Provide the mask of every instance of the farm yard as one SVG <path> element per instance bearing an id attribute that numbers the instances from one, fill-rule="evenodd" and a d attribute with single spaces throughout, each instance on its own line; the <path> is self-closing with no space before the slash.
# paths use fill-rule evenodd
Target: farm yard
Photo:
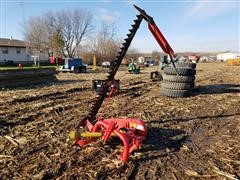
<path id="1" fill-rule="evenodd" d="M 161 81 L 150 81 L 149 74 L 155 67 L 144 68 L 140 74 L 128 74 L 126 70 L 120 69 L 115 77 L 120 80 L 121 91 L 103 106 L 105 110 L 104 117 L 134 117 L 141 118 L 148 125 L 148 136 L 138 151 L 131 155 L 127 164 L 123 164 L 117 158 L 122 146 L 118 142 L 112 139 L 105 144 L 100 140 L 90 144 L 83 148 L 71 144 L 68 140 L 68 133 L 89 111 L 96 94 L 91 88 L 92 79 L 105 79 L 106 72 L 95 72 L 83 74 L 61 73 L 57 75 L 58 82 L 49 82 L 27 88 L 3 89 L 0 95 L 0 179 L 160 179 L 193 179 L 197 178 L 206 179 L 240 179 L 240 173 L 240 78 L 240 66 L 228 66 L 224 63 L 201 63 L 197 65 L 196 86 L 193 96 L 186 98 L 170 98 L 160 95 Z"/>

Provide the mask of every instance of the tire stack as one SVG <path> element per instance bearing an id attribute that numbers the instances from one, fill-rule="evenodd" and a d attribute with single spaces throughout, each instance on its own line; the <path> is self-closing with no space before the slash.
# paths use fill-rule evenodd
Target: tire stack
<path id="1" fill-rule="evenodd" d="M 186 97 L 191 96 L 193 88 L 195 87 L 195 85 L 196 63 L 182 62 L 180 63 L 175 63 L 176 69 L 171 65 L 165 67 L 164 70 L 163 76 L 163 80 L 160 91 L 162 95 L 175 98 L 180 97 Z M 176 71 L 177 68 L 177 73 Z"/>

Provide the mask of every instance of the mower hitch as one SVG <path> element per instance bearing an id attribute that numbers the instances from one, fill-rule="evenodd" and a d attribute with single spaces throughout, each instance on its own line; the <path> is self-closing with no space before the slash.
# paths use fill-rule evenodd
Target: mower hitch
<path id="1" fill-rule="evenodd" d="M 147 128 L 143 121 L 139 119 L 127 118 L 120 118 L 122 119 L 116 118 L 117 119 L 112 118 L 110 119 L 103 119 L 99 120 L 93 125 L 87 120 L 85 123 L 85 127 L 81 128 L 83 130 L 77 130 L 69 132 L 69 136 L 70 140 L 75 141 L 75 144 L 77 144 L 82 147 L 85 145 L 94 141 L 98 138 L 101 137 L 104 143 L 111 137 L 114 136 L 119 137 L 123 144 L 124 148 L 121 156 L 119 156 L 120 160 L 124 163 L 128 162 L 129 155 L 135 150 L 139 149 L 140 146 L 142 142 L 146 137 L 147 133 Z"/>

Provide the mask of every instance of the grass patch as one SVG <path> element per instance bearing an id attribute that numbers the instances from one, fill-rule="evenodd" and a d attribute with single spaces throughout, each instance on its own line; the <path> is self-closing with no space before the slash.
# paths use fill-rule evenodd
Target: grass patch
<path id="1" fill-rule="evenodd" d="M 25 70 L 30 69 L 28 70 L 41 69 L 53 68 L 57 69 L 57 66 L 39 66 L 41 67 L 35 66 L 26 66 L 28 65 L 25 66 L 21 69 Z M 17 66 L 0 66 L 0 71 L 3 70 L 17 70 L 20 68 Z"/>

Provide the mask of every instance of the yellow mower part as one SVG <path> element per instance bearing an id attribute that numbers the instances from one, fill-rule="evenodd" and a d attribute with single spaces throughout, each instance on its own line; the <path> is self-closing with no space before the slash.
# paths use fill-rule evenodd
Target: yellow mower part
<path id="1" fill-rule="evenodd" d="M 71 130 L 69 133 L 69 139 L 70 141 L 74 141 L 80 138 L 91 138 L 96 137 L 96 138 L 104 136 L 103 135 L 103 133 L 101 132 L 82 132 L 74 130 Z M 116 134 L 115 133 L 111 133 L 110 137 L 111 136 L 116 136 Z"/>
<path id="2" fill-rule="evenodd" d="M 69 133 L 69 139 L 70 141 L 74 141 L 78 138 L 76 137 L 80 137 L 76 134 L 78 134 L 77 131 L 73 130 L 72 129 Z"/>
<path id="3" fill-rule="evenodd" d="M 103 133 L 101 132 L 83 132 L 79 135 L 84 138 L 98 137 L 102 137 L 103 135 Z M 115 133 L 111 133 L 110 136 L 116 136 L 116 134 Z"/>
<path id="4" fill-rule="evenodd" d="M 84 138 L 97 137 L 101 137 L 102 135 L 102 133 L 100 132 L 83 132 L 83 134 L 82 132 L 80 136 Z"/>

